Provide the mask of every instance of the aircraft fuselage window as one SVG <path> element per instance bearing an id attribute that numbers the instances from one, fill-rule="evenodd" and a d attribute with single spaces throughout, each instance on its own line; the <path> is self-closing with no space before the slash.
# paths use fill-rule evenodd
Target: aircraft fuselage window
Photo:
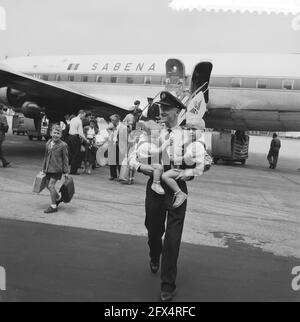
<path id="1" fill-rule="evenodd" d="M 162 83 L 162 77 L 160 76 L 152 76 L 151 83 L 157 85 L 161 85 Z"/>
<path id="2" fill-rule="evenodd" d="M 286 90 L 293 90 L 294 88 L 294 81 L 288 80 L 284 80 L 282 84 L 282 88 Z"/>
<path id="3" fill-rule="evenodd" d="M 240 78 L 235 78 L 231 80 L 231 87 L 236 88 L 241 88 L 242 86 L 242 79 Z"/>
<path id="4" fill-rule="evenodd" d="M 43 77 L 41 79 L 45 81 L 48 81 L 49 80 L 49 76 L 45 74 L 41 76 Z"/>
<path id="5" fill-rule="evenodd" d="M 117 76 L 111 76 L 110 82 L 113 83 L 117 83 Z"/>
<path id="6" fill-rule="evenodd" d="M 126 77 L 124 76 L 118 76 L 117 79 L 117 83 L 122 84 L 126 83 Z"/>
<path id="7" fill-rule="evenodd" d="M 126 83 L 129 84 L 134 84 L 134 80 L 133 77 L 127 77 L 126 79 Z"/>
<path id="8" fill-rule="evenodd" d="M 99 83 L 103 82 L 102 81 L 102 76 L 97 76 L 96 78 L 96 82 Z"/>
<path id="9" fill-rule="evenodd" d="M 88 82 L 88 76 L 84 75 L 83 77 L 82 75 L 82 82 Z"/>
<path id="10" fill-rule="evenodd" d="M 74 75 L 70 75 L 69 74 L 68 79 L 70 82 L 74 82 L 75 80 L 75 79 Z"/>
<path id="11" fill-rule="evenodd" d="M 56 75 L 55 80 L 57 81 L 61 81 L 61 75 Z"/>
<path id="12" fill-rule="evenodd" d="M 267 89 L 268 81 L 265 79 L 260 79 L 262 80 L 257 80 L 257 88 L 260 89 Z"/>
<path id="13" fill-rule="evenodd" d="M 144 84 L 148 85 L 151 84 L 151 76 L 146 76 L 144 80 Z"/>

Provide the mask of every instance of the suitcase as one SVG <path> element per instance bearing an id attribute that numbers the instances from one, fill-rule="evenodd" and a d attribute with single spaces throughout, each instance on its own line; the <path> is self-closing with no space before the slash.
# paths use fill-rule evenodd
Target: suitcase
<path id="1" fill-rule="evenodd" d="M 66 180 L 62 186 L 60 190 L 61 196 L 64 203 L 70 203 L 75 193 L 75 188 L 73 179 L 71 177 L 67 179 Z"/>
<path id="2" fill-rule="evenodd" d="M 125 164 L 121 166 L 120 174 L 119 175 L 119 179 L 122 181 L 128 181 L 129 179 L 129 166 L 126 164 Z"/>
<path id="3" fill-rule="evenodd" d="M 47 182 L 46 178 L 46 174 L 45 174 L 41 172 L 36 177 L 34 182 L 33 191 L 34 193 L 38 193 L 38 194 L 42 192 L 46 187 L 46 182 Z"/>

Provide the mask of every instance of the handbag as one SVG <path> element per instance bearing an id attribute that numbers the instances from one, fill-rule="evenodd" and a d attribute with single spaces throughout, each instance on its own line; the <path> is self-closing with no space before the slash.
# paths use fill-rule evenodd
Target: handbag
<path id="1" fill-rule="evenodd" d="M 33 191 L 34 193 L 38 193 L 38 194 L 42 192 L 46 187 L 47 180 L 46 178 L 46 174 L 42 172 L 40 172 L 36 177 L 34 182 Z"/>
<path id="2" fill-rule="evenodd" d="M 65 181 L 61 188 L 60 189 L 61 197 L 64 203 L 70 203 L 73 198 L 73 197 L 75 193 L 75 187 L 73 179 L 74 178 L 68 177 Z"/>

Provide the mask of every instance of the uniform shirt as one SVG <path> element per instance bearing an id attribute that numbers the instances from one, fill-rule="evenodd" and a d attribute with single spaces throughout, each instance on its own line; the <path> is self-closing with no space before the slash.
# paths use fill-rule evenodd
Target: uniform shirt
<path id="1" fill-rule="evenodd" d="M 71 120 L 70 125 L 69 135 L 78 135 L 83 138 L 84 138 L 83 127 L 82 121 L 79 116 L 77 116 Z"/>
<path id="2" fill-rule="evenodd" d="M 184 131 L 181 127 L 177 126 L 171 129 L 163 129 L 161 132 L 159 140 L 160 140 L 161 144 L 165 144 L 167 140 L 171 142 L 170 143 L 165 150 L 165 153 L 162 154 L 162 165 L 167 166 L 171 164 L 170 160 L 174 160 L 175 164 L 177 157 L 184 156 L 184 160 L 189 164 L 195 164 L 195 168 L 191 169 L 183 169 L 184 173 L 183 174 L 187 177 L 193 177 L 202 175 L 204 170 L 205 156 L 205 152 L 204 143 L 199 140 L 199 141 L 189 144 L 184 150 L 187 140 L 188 132 L 186 136 Z M 129 157 L 129 165 L 137 170 L 142 165 L 139 161 L 138 156 L 138 144 Z M 185 153 L 183 155 L 183 150 Z"/>
<path id="3" fill-rule="evenodd" d="M 136 151 L 136 157 L 138 162 L 142 164 L 149 164 L 149 160 L 150 161 L 155 164 L 159 163 L 159 147 L 155 143 L 150 140 L 146 134 L 142 134 L 140 138 L 138 144 L 137 142 L 135 147 Z"/>

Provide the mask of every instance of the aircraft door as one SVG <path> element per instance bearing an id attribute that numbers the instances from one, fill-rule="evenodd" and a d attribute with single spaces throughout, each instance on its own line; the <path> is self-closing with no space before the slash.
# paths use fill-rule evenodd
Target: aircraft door
<path id="1" fill-rule="evenodd" d="M 181 94 L 184 90 L 185 86 L 185 67 L 183 63 L 177 59 L 169 59 L 166 63 L 166 90 L 171 92 L 177 96 L 181 96 Z"/>
<path id="2" fill-rule="evenodd" d="M 168 82 L 173 85 L 176 85 L 181 82 L 183 83 L 185 78 L 185 68 L 184 64 L 180 61 L 176 59 L 169 59 L 166 63 L 166 70 L 167 82 Z"/>
<path id="3" fill-rule="evenodd" d="M 213 64 L 210 62 L 202 62 L 198 64 L 197 64 L 192 75 L 191 84 L 191 94 L 194 94 L 199 88 L 203 87 L 201 91 L 204 92 L 204 97 L 207 104 L 209 100 L 209 91 L 208 91 L 210 79 L 213 67 Z"/>

